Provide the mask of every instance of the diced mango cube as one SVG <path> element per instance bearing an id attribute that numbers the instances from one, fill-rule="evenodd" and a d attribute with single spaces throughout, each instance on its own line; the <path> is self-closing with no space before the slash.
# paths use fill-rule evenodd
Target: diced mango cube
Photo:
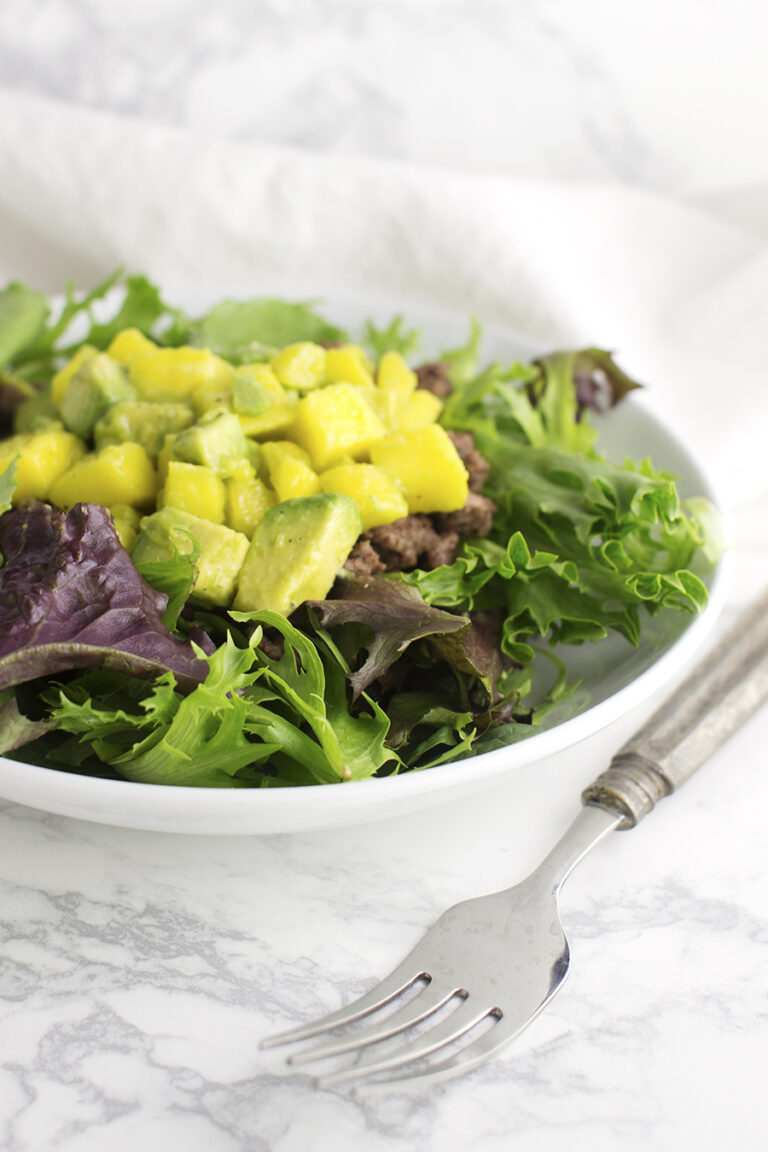
<path id="1" fill-rule="evenodd" d="M 224 482 L 216 473 L 203 466 L 171 460 L 168 465 L 167 477 L 164 484 L 159 505 L 173 507 L 212 522 L 222 524 L 225 520 L 225 510 L 226 490 Z"/>
<path id="2" fill-rule="evenodd" d="M 309 455 L 301 446 L 290 440 L 265 441 L 261 446 L 261 458 L 268 476 L 275 465 L 287 457 L 303 461 L 307 466 L 311 466 L 311 460 Z"/>
<path id="3" fill-rule="evenodd" d="M 270 470 L 270 479 L 278 498 L 279 502 L 290 499 L 315 495 L 320 492 L 320 482 L 317 473 L 303 460 L 289 456 L 284 456 L 276 462 Z"/>
<path id="4" fill-rule="evenodd" d="M 139 508 L 152 507 L 157 491 L 156 472 L 146 451 L 139 443 L 127 442 L 119 445 L 109 445 L 101 451 L 86 456 L 63 473 L 51 486 L 49 497 L 53 504 L 62 508 L 68 508 L 81 501 L 101 504 L 110 507 L 124 504 Z"/>
<path id="5" fill-rule="evenodd" d="M 433 424 L 418 431 L 392 436 L 373 445 L 371 449 L 371 461 L 400 480 L 410 513 L 450 512 L 460 509 L 466 501 L 468 493 L 468 475 L 455 447 L 443 428 Z"/>
<path id="6" fill-rule="evenodd" d="M 329 349 L 326 354 L 325 380 L 330 383 L 337 382 L 343 382 L 369 387 L 374 385 L 373 377 L 360 348 L 350 345 L 340 348 Z"/>
<path id="7" fill-rule="evenodd" d="M 89 345 L 85 344 L 79 348 L 68 362 L 53 376 L 51 384 L 51 397 L 56 407 L 60 406 L 63 397 L 72 378 L 87 360 L 98 354 L 97 349 Z"/>
<path id="8" fill-rule="evenodd" d="M 355 500 L 360 510 L 363 530 L 390 523 L 408 514 L 408 506 L 398 483 L 391 474 L 371 464 L 356 463 L 338 466 L 322 473 L 319 477 L 322 491 L 341 493 Z"/>
<path id="9" fill-rule="evenodd" d="M 419 389 L 409 396 L 400 409 L 397 419 L 400 430 L 404 432 L 413 432 L 435 423 L 443 409 L 443 402 L 431 392 L 425 389 Z"/>
<path id="10" fill-rule="evenodd" d="M 261 481 L 253 477 L 242 476 L 228 480 L 226 486 L 226 522 L 229 527 L 250 538 L 266 512 L 278 502 L 275 494 Z"/>
<path id="11" fill-rule="evenodd" d="M 157 401 L 169 401 L 191 398 L 203 386 L 219 388 L 228 385 L 234 373 L 234 367 L 208 350 L 188 347 L 170 348 L 157 348 L 153 346 L 152 350 L 139 353 L 130 360 L 128 367 L 131 380 L 142 398 Z"/>
<path id="12" fill-rule="evenodd" d="M 339 382 L 309 394 L 300 400 L 291 433 L 297 442 L 308 451 L 315 468 L 319 471 L 328 469 L 346 455 L 356 458 L 366 455 L 371 446 L 386 435 L 386 428 L 367 400 L 361 387 Z"/>
<path id="13" fill-rule="evenodd" d="M 85 446 L 80 439 L 68 431 L 53 428 L 36 433 L 16 435 L 0 443 L 0 475 L 4 472 L 16 457 L 16 487 L 13 499 L 14 505 L 30 500 L 47 500 L 52 486 L 58 478 L 85 455 Z"/>
<path id="14" fill-rule="evenodd" d="M 326 350 L 319 345 L 309 342 L 296 342 L 285 347 L 271 359 L 270 365 L 275 375 L 283 385 L 303 392 L 316 388 L 326 379 Z"/>
<path id="15" fill-rule="evenodd" d="M 121 330 L 113 339 L 107 349 L 107 354 L 114 360 L 127 367 L 139 355 L 152 352 L 157 350 L 157 345 L 136 327 Z"/>
<path id="16" fill-rule="evenodd" d="M 418 379 L 416 373 L 410 369 L 406 362 L 400 354 L 394 351 L 389 351 L 382 356 L 378 366 L 377 375 L 377 384 L 380 389 L 398 394 L 404 397 L 410 396 L 417 388 Z"/>

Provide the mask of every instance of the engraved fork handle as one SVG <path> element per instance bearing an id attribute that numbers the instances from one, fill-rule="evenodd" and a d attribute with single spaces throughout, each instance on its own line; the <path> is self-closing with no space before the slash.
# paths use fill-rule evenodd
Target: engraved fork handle
<path id="1" fill-rule="evenodd" d="M 732 628 L 671 696 L 614 756 L 609 767 L 582 794 L 583 804 L 622 814 L 621 828 L 633 828 L 662 798 L 681 786 L 768 698 L 768 595 L 768 591 L 740 616 Z"/>

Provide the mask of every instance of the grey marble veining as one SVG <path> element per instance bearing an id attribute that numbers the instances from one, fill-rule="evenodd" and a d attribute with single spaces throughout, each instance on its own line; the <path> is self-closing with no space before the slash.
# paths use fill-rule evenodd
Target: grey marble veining
<path id="1" fill-rule="evenodd" d="M 0 809 L 0 1145 L 9 1152 L 114 1148 L 262 1149 L 506 1149 L 549 1149 L 563 1132 L 575 1148 L 719 1148 L 728 1139 L 755 1150 L 766 1133 L 760 1114 L 762 1056 L 768 1036 L 766 849 L 756 797 L 765 791 L 759 745 L 768 735 L 768 718 L 761 717 L 691 783 L 635 832 L 609 838 L 574 874 L 564 896 L 564 916 L 573 945 L 573 974 L 563 993 L 505 1056 L 470 1076 L 424 1095 L 396 1094 L 357 1101 L 338 1093 L 315 1093 L 306 1077 L 283 1069 L 280 1052 L 259 1053 L 258 1040 L 272 1030 L 331 1009 L 360 992 L 401 957 L 446 903 L 512 882 L 525 873 L 573 812 L 579 787 L 607 746 L 605 733 L 537 773 L 464 803 L 364 829 L 265 839 L 157 836 L 78 823 L 5 804 Z"/>

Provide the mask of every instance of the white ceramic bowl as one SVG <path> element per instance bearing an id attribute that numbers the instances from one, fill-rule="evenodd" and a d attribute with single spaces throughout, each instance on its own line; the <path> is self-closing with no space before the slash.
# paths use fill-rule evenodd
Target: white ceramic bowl
<path id="1" fill-rule="evenodd" d="M 710 574 L 710 604 L 699 617 L 674 611 L 643 620 L 643 638 L 636 650 L 617 635 L 597 644 L 564 650 L 570 670 L 581 678 L 581 686 L 560 712 L 547 719 L 548 726 L 515 745 L 425 771 L 340 785 L 260 790 L 224 790 L 150 785 L 85 777 L 34 766 L 0 757 L 0 796 L 46 811 L 112 825 L 169 832 L 215 834 L 268 834 L 337 827 L 377 820 L 428 807 L 487 786 L 529 764 L 559 753 L 626 714 L 674 678 L 708 636 L 724 602 L 728 564 L 726 556 Z M 650 411 L 647 396 L 634 394 L 601 421 L 601 446 L 612 459 L 651 457 L 655 465 L 676 473 L 682 496 L 703 495 L 721 504 L 704 470 L 670 429 L 663 426 Z M 426 332 L 425 348 L 462 343 L 467 324 L 444 314 L 418 312 L 413 320 Z M 529 343 L 511 334 L 493 330 L 485 343 L 484 358 L 510 358 L 535 355 Z M 347 304 L 324 308 L 327 316 L 355 326 L 361 318 L 358 309 Z M 384 320 L 396 310 L 379 309 Z"/>

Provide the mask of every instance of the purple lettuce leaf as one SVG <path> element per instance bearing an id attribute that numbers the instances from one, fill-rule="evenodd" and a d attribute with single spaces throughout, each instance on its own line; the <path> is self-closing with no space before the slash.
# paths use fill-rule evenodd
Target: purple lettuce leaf
<path id="1" fill-rule="evenodd" d="M 339 581 L 335 589 L 335 598 L 322 601 L 309 601 L 306 606 L 314 611 L 323 627 L 332 627 L 348 623 L 363 625 L 371 631 L 372 637 L 365 645 L 367 657 L 362 666 L 348 676 L 355 698 L 375 680 L 382 676 L 413 642 L 420 639 L 440 640 L 440 656 L 460 665 L 464 664 L 465 655 L 461 639 L 471 630 L 468 617 L 453 614 L 426 604 L 417 589 L 396 580 L 373 576 L 364 578 L 349 577 Z"/>
<path id="2" fill-rule="evenodd" d="M 5 512 L 0 518 L 0 553 L 5 558 L 0 573 L 0 690 L 42 676 L 90 666 L 106 666 L 147 680 L 171 670 L 181 691 L 190 691 L 207 676 L 208 663 L 198 657 L 191 643 L 174 636 L 162 621 L 168 597 L 152 588 L 139 574 L 125 549 L 121 546 L 109 511 L 98 504 L 77 504 L 67 514 L 39 502 Z M 193 637 L 206 652 L 214 648 L 203 632 Z"/>

